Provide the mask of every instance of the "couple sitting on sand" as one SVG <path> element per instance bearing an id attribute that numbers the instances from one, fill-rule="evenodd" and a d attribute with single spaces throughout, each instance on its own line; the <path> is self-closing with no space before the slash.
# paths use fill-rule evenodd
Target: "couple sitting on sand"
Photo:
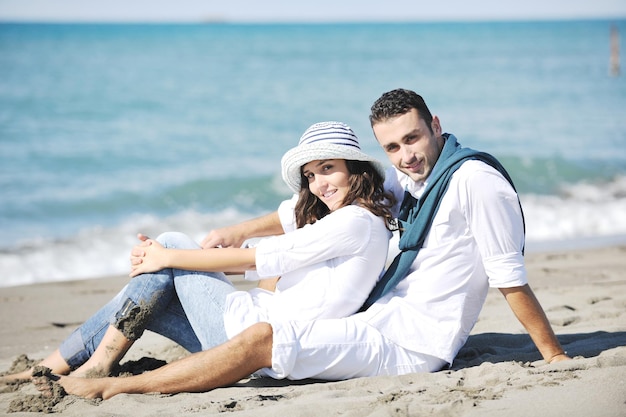
<path id="1" fill-rule="evenodd" d="M 525 327 L 545 360 L 550 363 L 568 359 L 528 283 L 523 257 L 524 221 L 516 190 L 503 167 L 490 155 L 461 147 L 453 135 L 443 133 L 438 117 L 432 116 L 422 97 L 412 91 L 400 89 L 385 93 L 372 105 L 370 119 L 374 135 L 393 165 L 386 173 L 379 162 L 361 152 L 357 137 L 348 126 L 334 121 L 315 124 L 304 133 L 297 147 L 288 151 L 281 160 L 283 179 L 297 195 L 281 204 L 275 213 L 210 232 L 200 246 L 182 234 L 166 233 L 155 240 L 139 235 L 142 242 L 131 251 L 131 280 L 126 287 L 40 363 L 54 374 L 32 379 L 41 392 L 49 394 L 52 379 L 68 393 L 91 398 L 109 398 L 120 393 L 168 393 L 205 391 L 234 383 L 254 373 L 275 378 L 340 380 L 357 377 L 437 371 L 450 365 L 476 322 L 489 287 L 499 288 L 516 316 Z M 107 375 L 146 328 L 164 335 L 193 353 L 189 356 L 142 375 L 122 378 L 84 378 L 92 372 Z M 259 288 L 237 292 L 223 272 L 239 272 L 247 269 L 246 279 L 259 279 Z M 385 264 L 392 227 L 400 228 L 399 254 L 385 272 Z M 265 237 L 254 247 L 239 247 L 251 237 Z M 4 378 L 30 378 L 29 371 Z"/>

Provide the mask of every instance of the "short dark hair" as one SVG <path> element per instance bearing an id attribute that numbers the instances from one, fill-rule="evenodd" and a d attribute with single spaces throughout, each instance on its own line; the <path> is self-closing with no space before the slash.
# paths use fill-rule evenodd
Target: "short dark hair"
<path id="1" fill-rule="evenodd" d="M 371 108 L 371 113 L 369 117 L 372 128 L 376 124 L 407 113 L 412 109 L 416 109 L 419 116 L 423 119 L 432 133 L 431 125 L 433 118 L 431 113 L 422 97 L 413 91 L 404 89 L 396 89 L 385 93 L 378 99 L 374 103 Z"/>

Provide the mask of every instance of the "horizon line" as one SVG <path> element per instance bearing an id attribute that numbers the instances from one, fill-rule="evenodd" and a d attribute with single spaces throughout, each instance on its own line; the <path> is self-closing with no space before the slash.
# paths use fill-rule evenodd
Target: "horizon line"
<path id="1" fill-rule="evenodd" d="M 320 24 L 396 24 L 419 23 L 476 23 L 553 22 L 594 21 L 621 21 L 626 20 L 626 13 L 622 16 L 551 16 L 539 17 L 535 16 L 517 17 L 456 18 L 423 18 L 401 19 L 337 19 L 333 20 L 313 19 L 230 19 L 218 16 L 195 19 L 184 18 L 176 19 L 137 19 L 131 18 L 125 19 L 102 19 L 96 18 L 74 19 L 44 19 L 30 18 L 26 19 L 4 18 L 0 17 L 0 24 L 259 24 L 309 24 L 313 25 Z"/>

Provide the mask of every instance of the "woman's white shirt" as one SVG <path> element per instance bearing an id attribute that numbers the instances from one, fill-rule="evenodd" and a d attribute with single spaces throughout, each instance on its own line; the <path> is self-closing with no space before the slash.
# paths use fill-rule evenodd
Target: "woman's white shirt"
<path id="1" fill-rule="evenodd" d="M 259 321 L 308 320 L 324 318 L 338 318 L 350 315 L 359 309 L 384 271 L 391 234 L 387 228 L 383 219 L 356 205 L 347 206 L 333 212 L 313 224 L 296 229 L 293 213 L 295 198 L 281 203 L 278 212 L 286 234 L 262 239 L 256 246 L 256 273 L 246 273 L 246 279 L 260 279 L 280 276 L 275 293 L 259 289 L 247 291 L 237 291 L 229 295 L 226 301 L 224 321 L 228 337 L 232 337 L 244 329 Z"/>

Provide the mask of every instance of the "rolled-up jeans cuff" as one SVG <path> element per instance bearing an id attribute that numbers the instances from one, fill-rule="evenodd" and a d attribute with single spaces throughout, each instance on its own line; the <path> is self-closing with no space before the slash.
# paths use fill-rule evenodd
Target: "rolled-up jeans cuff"
<path id="1" fill-rule="evenodd" d="M 73 371 L 87 361 L 91 355 L 84 343 L 80 329 L 77 329 L 60 345 L 59 350 L 61 355 Z"/>

